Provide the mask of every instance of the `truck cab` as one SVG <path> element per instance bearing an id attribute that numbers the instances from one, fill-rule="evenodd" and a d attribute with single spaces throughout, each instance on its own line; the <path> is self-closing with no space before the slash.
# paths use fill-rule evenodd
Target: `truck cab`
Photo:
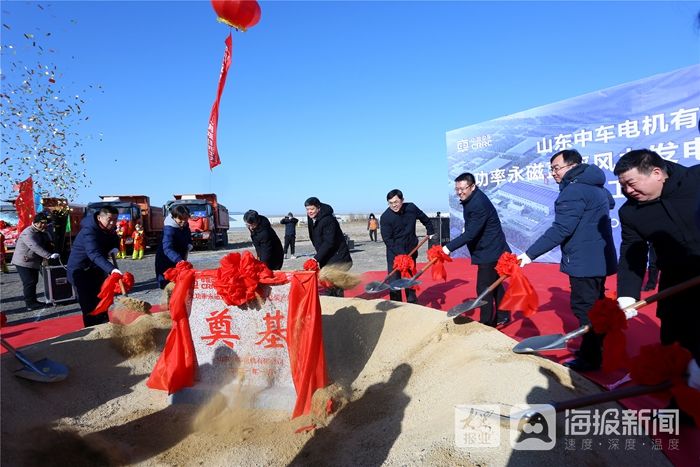
<path id="1" fill-rule="evenodd" d="M 229 222 L 228 209 L 219 203 L 215 194 L 176 194 L 173 200 L 168 202 L 163 208 L 166 213 L 172 206 L 183 205 L 187 207 L 190 213 L 189 227 L 191 231 L 193 244 L 198 247 L 201 247 L 212 250 L 219 246 L 228 246 L 228 234 Z"/>

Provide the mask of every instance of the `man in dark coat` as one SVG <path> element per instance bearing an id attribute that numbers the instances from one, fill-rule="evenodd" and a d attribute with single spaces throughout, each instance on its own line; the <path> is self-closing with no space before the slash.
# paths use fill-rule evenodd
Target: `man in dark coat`
<path id="1" fill-rule="evenodd" d="M 348 270 L 352 267 L 352 261 L 345 237 L 330 205 L 324 204 L 316 197 L 309 197 L 304 204 L 306 208 L 309 236 L 316 252 L 313 259 L 317 261 L 319 268 L 332 264 L 341 269 Z M 337 287 L 332 287 L 329 291 L 329 295 L 343 297 L 343 290 Z"/>
<path id="2" fill-rule="evenodd" d="M 605 187 L 606 180 L 605 175 L 599 167 L 582 163 L 582 156 L 575 150 L 565 150 L 557 153 L 550 159 L 552 176 L 559 185 L 560 193 L 555 202 L 555 218 L 551 227 L 522 254 L 518 257 L 522 267 L 557 246 L 561 247 L 561 271 L 569 276 L 571 292 L 570 305 L 581 326 L 590 324 L 588 313 L 595 301 L 604 297 L 606 277 L 616 272 L 616 254 L 612 234 L 610 211 L 614 206 L 614 201 L 610 193 Z M 584 336 L 576 358 L 563 364 L 576 371 L 589 371 L 598 369 L 602 361 L 602 336 L 589 331 Z"/>
<path id="3" fill-rule="evenodd" d="M 471 256 L 471 263 L 478 265 L 476 288 L 478 296 L 500 277 L 495 268 L 499 258 L 505 252 L 510 252 L 496 209 L 486 195 L 477 187 L 473 173 L 463 173 L 455 179 L 455 191 L 463 207 L 464 229 L 462 234 L 449 242 L 442 249 L 447 255 L 466 244 Z M 493 327 L 505 324 L 510 320 L 507 312 L 497 310 L 506 290 L 501 283 L 492 293 L 484 297 L 486 304 L 480 308 L 480 323 Z"/>
<path id="4" fill-rule="evenodd" d="M 251 238 L 259 260 L 265 263 L 270 270 L 278 270 L 282 268 L 284 254 L 281 242 L 277 234 L 272 227 L 267 217 L 260 215 L 256 210 L 249 210 L 244 214 L 243 219 L 250 232 Z"/>
<path id="5" fill-rule="evenodd" d="M 396 256 L 408 254 L 419 242 L 416 233 L 416 222 L 420 221 L 426 228 L 427 235 L 434 236 L 434 228 L 428 216 L 414 204 L 409 202 L 404 202 L 404 196 L 400 189 L 393 189 L 386 196 L 389 206 L 380 217 L 380 223 L 381 235 L 386 246 L 387 268 L 390 273 L 394 268 L 393 264 Z M 411 288 L 405 289 L 406 301 L 410 303 L 417 303 L 416 291 Z M 402 290 L 392 291 L 390 293 L 390 300 L 397 301 L 402 301 Z M 400 279 L 400 273 L 396 271 L 388 281 Z M 415 262 L 418 255 L 417 251 L 412 256 Z"/>
<path id="6" fill-rule="evenodd" d="M 92 216 L 85 217 L 81 222 L 81 228 L 71 249 L 67 265 L 67 279 L 76 289 L 85 327 L 109 322 L 109 317 L 107 313 L 102 313 L 96 316 L 90 316 L 99 302 L 98 294 L 104 281 L 109 274 L 122 274 L 109 260 L 109 257 L 119 252 L 119 238 L 116 233 L 116 225 L 118 210 L 111 206 L 105 206 Z"/>
<path id="7" fill-rule="evenodd" d="M 190 211 L 185 205 L 175 205 L 170 208 L 170 216 L 165 219 L 164 224 L 162 241 L 160 243 L 156 252 L 155 263 L 155 270 L 159 287 L 163 290 L 169 282 L 164 277 L 164 272 L 169 269 L 176 266 L 181 261 L 186 261 L 189 252 L 193 247 L 191 235 L 191 231 L 189 227 Z"/>
<path id="8" fill-rule="evenodd" d="M 700 197 L 700 165 L 687 167 L 665 160 L 655 152 L 645 149 L 632 151 L 622 156 L 614 168 L 623 192 L 628 199 L 618 212 L 622 230 L 618 277 L 618 301 L 621 307 L 628 306 L 639 299 L 646 264 L 648 243 L 653 244 L 660 273 L 658 285 L 661 291 L 700 275 L 700 228 L 694 218 Z M 691 377 L 688 381 L 700 388 L 700 315 L 697 302 L 700 295 L 700 287 L 695 287 L 657 302 L 657 315 L 661 320 L 660 337 L 661 343 L 665 345 L 677 342 L 691 352 L 694 358 L 689 368 Z"/>
<path id="9" fill-rule="evenodd" d="M 279 222 L 285 226 L 284 245 L 284 256 L 286 259 L 288 249 L 291 248 L 291 259 L 296 259 L 295 252 L 296 226 L 299 221 L 297 218 L 296 219 L 291 211 Z"/>

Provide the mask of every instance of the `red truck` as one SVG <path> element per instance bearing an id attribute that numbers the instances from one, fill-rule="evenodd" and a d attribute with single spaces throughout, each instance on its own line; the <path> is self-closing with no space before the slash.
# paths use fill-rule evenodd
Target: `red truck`
<path id="1" fill-rule="evenodd" d="M 162 238 L 164 217 L 162 209 L 151 206 L 150 199 L 147 195 L 100 195 L 101 201 L 89 203 L 85 215 L 94 215 L 100 208 L 108 205 L 115 207 L 118 211 L 118 223 L 124 221 L 127 245 L 133 243 L 132 234 L 135 226 L 138 222 L 143 227 L 146 247 L 157 248 L 158 245 Z"/>
<path id="2" fill-rule="evenodd" d="M 202 247 L 212 250 L 219 246 L 228 246 L 229 213 L 227 208 L 218 202 L 216 194 L 211 194 L 178 194 L 174 195 L 174 200 L 170 201 L 165 205 L 164 210 L 166 212 L 173 206 L 180 205 L 184 205 L 189 209 L 191 216 L 189 222 L 189 226 L 192 233 L 192 239 L 195 246 Z"/>

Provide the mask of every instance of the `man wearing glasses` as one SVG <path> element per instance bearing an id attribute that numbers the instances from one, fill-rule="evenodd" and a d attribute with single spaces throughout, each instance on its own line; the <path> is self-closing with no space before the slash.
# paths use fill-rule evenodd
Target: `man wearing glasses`
<path id="1" fill-rule="evenodd" d="M 612 235 L 610 212 L 614 207 L 614 199 L 605 187 L 606 177 L 599 167 L 582 163 L 582 157 L 577 150 L 562 150 L 550 159 L 552 176 L 559 185 L 560 192 L 555 202 L 555 218 L 551 227 L 523 253 L 518 258 L 522 267 L 557 246 L 561 247 L 561 271 L 569 276 L 571 293 L 570 305 L 581 326 L 590 324 L 588 313 L 595 301 L 604 297 L 606 277 L 615 273 L 617 269 L 616 253 Z M 590 371 L 599 369 L 602 361 L 602 336 L 589 331 L 584 335 L 580 348 L 576 353 L 576 358 L 563 364 L 576 371 Z"/>
<path id="2" fill-rule="evenodd" d="M 52 248 L 50 236 L 46 231 L 49 219 L 45 212 L 39 212 L 33 219 L 32 225 L 23 230 L 17 239 L 15 251 L 11 262 L 16 268 L 23 285 L 23 293 L 26 307 L 28 311 L 44 307 L 45 303 L 38 301 L 36 291 L 41 264 L 43 259 L 57 259 L 60 254 L 49 252 Z"/>
<path id="3" fill-rule="evenodd" d="M 475 177 L 470 173 L 463 173 L 455 179 L 455 192 L 463 207 L 464 229 L 462 234 L 443 246 L 443 250 L 447 255 L 466 244 L 471 256 L 471 262 L 478 266 L 476 289 L 478 296 L 500 277 L 494 269 L 502 253 L 511 251 L 507 243 L 496 209 L 488 198 L 476 185 Z M 480 308 L 480 322 L 485 325 L 493 327 L 507 324 L 510 320 L 508 313 L 497 309 L 506 290 L 501 283 L 493 292 L 484 297 L 486 304 Z"/>
<path id="4" fill-rule="evenodd" d="M 85 327 L 92 326 L 108 322 L 108 313 L 103 313 L 93 317 L 89 314 L 94 310 L 99 302 L 98 294 L 103 283 L 109 274 L 122 274 L 108 259 L 112 255 L 116 255 L 119 251 L 119 238 L 116 233 L 116 225 L 118 210 L 111 206 L 105 206 L 92 216 L 85 217 L 81 222 L 81 229 L 72 247 L 67 266 L 67 276 L 69 281 L 76 289 Z"/>

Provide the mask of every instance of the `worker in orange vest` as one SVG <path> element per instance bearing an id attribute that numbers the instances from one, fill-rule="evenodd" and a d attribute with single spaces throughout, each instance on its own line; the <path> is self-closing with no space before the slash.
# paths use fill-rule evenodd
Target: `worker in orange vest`
<path id="1" fill-rule="evenodd" d="M 132 234 L 133 242 L 133 251 L 132 258 L 133 260 L 142 259 L 144 254 L 145 245 L 144 244 L 144 234 L 143 229 L 140 223 L 136 223 L 134 231 Z"/>
<path id="2" fill-rule="evenodd" d="M 126 237 L 128 236 L 127 231 L 127 222 L 123 220 L 118 224 L 116 232 L 119 238 L 119 251 L 116 258 L 126 258 Z"/>

